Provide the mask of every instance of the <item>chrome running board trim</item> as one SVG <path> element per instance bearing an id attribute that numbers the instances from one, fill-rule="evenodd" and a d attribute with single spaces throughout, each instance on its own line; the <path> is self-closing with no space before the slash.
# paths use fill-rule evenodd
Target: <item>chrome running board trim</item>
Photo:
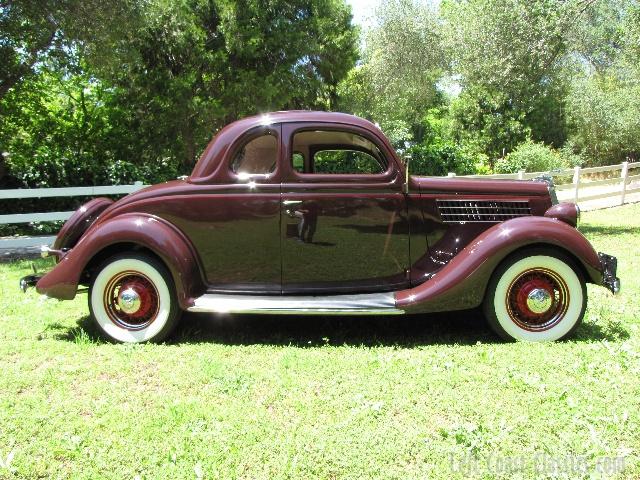
<path id="1" fill-rule="evenodd" d="M 236 313 L 291 314 L 303 314 L 370 315 L 383 314 L 388 315 L 405 313 L 395 307 L 395 297 L 393 292 L 383 293 L 348 295 L 308 296 L 261 296 L 218 294 L 205 294 L 195 300 L 194 305 L 187 309 L 191 312 Z"/>

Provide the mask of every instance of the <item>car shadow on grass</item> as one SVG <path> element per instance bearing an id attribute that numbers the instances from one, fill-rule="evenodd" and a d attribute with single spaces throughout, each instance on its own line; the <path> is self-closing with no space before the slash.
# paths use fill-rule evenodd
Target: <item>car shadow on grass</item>
<path id="1" fill-rule="evenodd" d="M 259 344 L 283 346 L 293 346 L 302 348 L 326 345 L 343 345 L 373 347 L 378 346 L 394 346 L 409 347 L 433 344 L 455 344 L 468 345 L 480 342 L 487 343 L 501 341 L 490 330 L 480 313 L 473 311 L 429 315 L 383 316 L 354 316 L 242 315 L 226 316 L 206 314 L 187 315 L 171 341 L 178 343 L 216 342 L 231 345 L 252 345 Z"/>
<path id="2" fill-rule="evenodd" d="M 586 224 L 580 224 L 578 230 L 584 235 L 612 235 L 637 234 L 637 226 L 629 227 L 617 225 L 614 226 L 610 225 L 606 225 L 590 224 L 584 223 Z"/>
<path id="3" fill-rule="evenodd" d="M 185 314 L 173 335 L 167 340 L 166 344 L 183 344 L 210 343 L 230 345 L 255 345 L 290 346 L 302 348 L 345 345 L 370 347 L 385 346 L 394 346 L 407 348 L 430 345 L 473 345 L 479 343 L 506 343 L 491 330 L 479 310 L 424 315 L 382 316 L 332 316 L 240 315 Z M 578 342 L 617 341 L 626 339 L 630 336 L 622 324 L 612 324 L 602 325 L 585 321 L 569 340 Z M 88 316 L 78 320 L 76 326 L 69 328 L 58 324 L 51 328 L 54 338 L 77 343 L 99 343 L 104 342 Z"/>

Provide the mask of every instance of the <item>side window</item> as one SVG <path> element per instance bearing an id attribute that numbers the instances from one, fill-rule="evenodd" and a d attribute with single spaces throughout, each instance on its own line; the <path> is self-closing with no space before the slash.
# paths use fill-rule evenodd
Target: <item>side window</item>
<path id="1" fill-rule="evenodd" d="M 326 150 L 321 150 L 316 152 L 313 159 L 314 169 L 314 173 L 325 173 L 329 174 L 334 173 L 354 173 L 369 174 L 382 173 L 383 170 L 379 162 L 370 154 L 366 152 L 355 150 L 350 150 L 346 149 Z"/>
<path id="2" fill-rule="evenodd" d="M 293 154 L 291 159 L 293 168 L 300 173 L 313 174 L 376 174 L 383 173 L 387 167 L 386 160 L 376 145 L 364 137 L 347 131 L 319 130 L 298 132 L 294 135 L 292 149 Z"/>
<path id="3" fill-rule="evenodd" d="M 231 163 L 231 167 L 234 173 L 247 175 L 256 174 L 267 174 L 273 172 L 276 167 L 278 148 L 278 142 L 276 136 L 271 133 L 266 133 L 252 139 L 247 142 L 235 155 Z"/>

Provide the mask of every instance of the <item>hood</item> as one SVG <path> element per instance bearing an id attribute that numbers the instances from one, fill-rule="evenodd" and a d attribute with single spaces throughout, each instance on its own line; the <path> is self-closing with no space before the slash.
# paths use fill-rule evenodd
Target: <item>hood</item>
<path id="1" fill-rule="evenodd" d="M 472 194 L 488 195 L 491 194 L 496 195 L 549 196 L 548 184 L 543 181 L 507 180 L 482 179 L 453 177 L 428 177 L 410 176 L 410 189 L 425 193 Z"/>

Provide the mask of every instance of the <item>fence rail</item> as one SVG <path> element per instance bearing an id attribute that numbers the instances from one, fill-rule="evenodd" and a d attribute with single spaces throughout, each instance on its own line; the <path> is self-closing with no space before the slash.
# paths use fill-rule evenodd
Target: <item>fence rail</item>
<path id="1" fill-rule="evenodd" d="M 12 199 L 43 198 L 86 196 L 121 195 L 134 192 L 144 187 L 143 182 L 135 182 L 134 184 L 126 185 L 80 187 L 25 189 L 10 189 L 0 190 L 0 200 Z M 74 211 L 60 211 L 56 212 L 9 214 L 0 214 L 0 225 L 38 222 L 61 221 L 66 220 L 72 215 Z M 37 236 L 31 237 L 23 236 L 4 238 L 0 239 L 0 249 L 14 249 L 25 248 L 43 245 L 51 245 L 55 239 L 55 236 Z"/>
<path id="2" fill-rule="evenodd" d="M 556 190 L 560 201 L 572 201 L 579 204 L 605 198 L 618 199 L 620 205 L 625 203 L 626 195 L 633 193 L 640 193 L 640 174 L 630 175 L 631 169 L 640 169 L 640 162 L 624 162 L 618 165 L 582 168 L 578 167 L 548 172 L 526 172 L 522 170 L 516 173 L 508 174 L 480 175 L 471 175 L 463 176 L 464 178 L 485 179 L 511 179 L 528 180 L 545 175 L 551 175 L 554 179 L 571 177 L 571 182 L 556 184 Z M 592 179 L 588 177 L 597 174 L 619 172 L 621 173 L 616 178 Z M 448 177 L 456 177 L 455 173 L 449 173 Z"/>
<path id="3" fill-rule="evenodd" d="M 573 201 L 580 204 L 600 199 L 609 198 L 620 204 L 624 204 L 628 194 L 640 193 L 640 170 L 632 176 L 629 171 L 640 168 L 640 162 L 624 162 L 619 165 L 583 168 L 579 167 L 549 172 L 529 172 L 521 171 L 511 174 L 477 175 L 468 175 L 463 178 L 486 179 L 511 179 L 528 180 L 544 175 L 550 175 L 556 179 L 571 178 L 571 182 L 556 184 L 556 190 L 560 201 Z M 119 195 L 132 193 L 144 187 L 141 181 L 130 185 L 59 188 L 24 189 L 14 189 L 0 190 L 0 200 L 9 199 L 42 198 L 84 196 Z M 61 211 L 57 212 L 8 214 L 0 215 L 0 225 L 39 222 L 60 221 L 68 219 L 74 211 Z M 39 236 L 35 237 L 16 237 L 0 239 L 0 249 L 8 249 L 23 248 L 53 243 L 54 236 Z M 615 178 L 593 179 L 588 177 L 595 174 L 619 172 Z M 455 173 L 449 173 L 448 177 L 456 177 Z"/>
<path id="4" fill-rule="evenodd" d="M 50 198 L 55 197 L 114 195 L 128 194 L 138 190 L 144 187 L 143 182 L 136 182 L 130 185 L 108 186 L 79 187 L 57 188 L 25 189 L 14 189 L 0 190 L 0 199 Z M 0 225 L 5 224 L 12 224 L 38 222 L 67 220 L 74 211 L 62 211 L 60 212 L 8 214 L 0 215 Z M 2 243 L 0 243 L 0 248 L 2 248 Z"/>

